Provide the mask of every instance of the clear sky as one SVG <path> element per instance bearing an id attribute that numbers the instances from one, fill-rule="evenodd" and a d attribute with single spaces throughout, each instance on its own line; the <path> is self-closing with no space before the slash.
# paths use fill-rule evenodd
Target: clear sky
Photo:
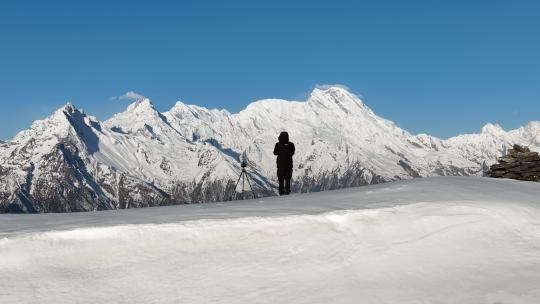
<path id="1" fill-rule="evenodd" d="M 487 122 L 499 123 L 506 129 L 515 128 L 532 120 L 540 120 L 540 1 L 474 1 L 427 1 L 343 1 L 295 1 L 289 0 L 251 1 L 53 1 L 1 0 L 0 5 L 0 139 L 8 139 L 37 119 L 45 117 L 68 101 L 103 120 L 126 107 L 129 101 L 110 98 L 132 91 L 148 96 L 160 110 L 168 110 L 177 100 L 212 108 L 225 108 L 235 113 L 254 100 L 271 97 L 301 100 L 318 84 L 344 84 L 363 97 L 365 103 L 377 113 L 414 133 L 427 133 L 441 137 L 476 132 Z"/>

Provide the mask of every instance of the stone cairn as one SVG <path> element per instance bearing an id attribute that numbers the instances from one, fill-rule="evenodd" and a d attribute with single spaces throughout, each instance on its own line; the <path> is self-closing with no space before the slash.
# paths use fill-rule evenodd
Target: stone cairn
<path id="1" fill-rule="evenodd" d="M 540 155 L 536 152 L 531 152 L 529 148 L 518 145 L 514 145 L 512 149 L 509 149 L 507 154 L 497 160 L 500 162 L 491 166 L 488 172 L 488 176 L 496 178 L 506 178 L 519 180 L 540 182 Z"/>

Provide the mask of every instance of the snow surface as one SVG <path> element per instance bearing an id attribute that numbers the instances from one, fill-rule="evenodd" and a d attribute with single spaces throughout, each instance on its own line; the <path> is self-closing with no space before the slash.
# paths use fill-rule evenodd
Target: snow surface
<path id="1" fill-rule="evenodd" d="M 472 177 L 438 177 L 340 190 L 236 202 L 68 214 L 0 215 L 0 303 L 476 303 L 540 303 L 540 184 Z"/>

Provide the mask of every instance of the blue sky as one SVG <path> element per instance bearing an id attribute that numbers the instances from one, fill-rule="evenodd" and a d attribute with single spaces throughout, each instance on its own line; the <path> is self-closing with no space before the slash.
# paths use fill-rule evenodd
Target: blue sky
<path id="1" fill-rule="evenodd" d="M 225 108 L 235 113 L 254 100 L 265 98 L 303 99 L 318 84 L 344 84 L 363 97 L 365 103 L 377 113 L 414 133 L 427 133 L 442 137 L 477 131 L 487 122 L 497 122 L 507 129 L 514 128 L 533 120 L 540 120 L 540 1 L 384 1 L 280 1 L 42 1 L 2 0 L 0 4 L 0 139 L 9 139 L 18 131 L 28 127 L 33 120 L 45 117 L 68 101 L 103 120 L 126 107 L 128 101 L 110 99 L 132 90 L 151 98 L 158 109 L 166 111 L 178 100 L 213 108 Z"/>

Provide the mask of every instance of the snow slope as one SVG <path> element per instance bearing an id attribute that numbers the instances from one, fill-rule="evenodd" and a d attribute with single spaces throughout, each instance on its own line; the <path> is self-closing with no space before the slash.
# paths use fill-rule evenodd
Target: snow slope
<path id="1" fill-rule="evenodd" d="M 540 184 L 472 177 L 438 177 L 390 183 L 357 188 L 226 203 L 109 211 L 95 213 L 18 215 L 0 215 L 0 303 L 472 303 L 540 303 Z"/>

